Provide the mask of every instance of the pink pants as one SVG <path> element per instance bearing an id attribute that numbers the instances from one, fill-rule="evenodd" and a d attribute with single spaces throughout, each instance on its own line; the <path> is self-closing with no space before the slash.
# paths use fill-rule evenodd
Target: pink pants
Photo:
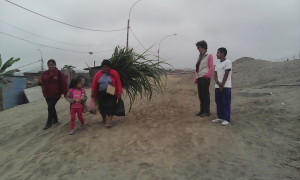
<path id="1" fill-rule="evenodd" d="M 84 122 L 84 120 L 82 115 L 83 111 L 83 109 L 81 108 L 71 108 L 70 111 L 71 116 L 70 125 L 70 129 L 74 129 L 75 117 L 77 112 L 77 116 L 83 126 Z"/>

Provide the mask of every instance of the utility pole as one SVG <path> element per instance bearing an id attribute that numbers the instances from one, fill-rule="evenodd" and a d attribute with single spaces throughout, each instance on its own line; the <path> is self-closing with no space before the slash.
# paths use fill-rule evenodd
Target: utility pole
<path id="1" fill-rule="evenodd" d="M 36 49 L 40 52 L 41 56 L 41 61 L 40 59 L 41 63 L 41 71 L 44 71 L 44 62 L 42 52 L 40 49 Z"/>
<path id="2" fill-rule="evenodd" d="M 172 35 L 168 35 L 162 38 L 159 43 L 159 47 L 157 53 L 158 51 L 158 63 L 160 59 L 160 53 L 159 55 L 160 51 L 160 48 L 161 44 L 163 41 L 164 40 L 169 37 L 171 36 L 175 36 L 178 34 L 170 34 Z"/>
<path id="3" fill-rule="evenodd" d="M 126 51 L 128 49 L 129 37 L 129 31 L 130 25 L 129 27 L 130 19 L 128 19 L 127 28 L 127 38 L 126 47 Z"/>
<path id="4" fill-rule="evenodd" d="M 140 1 L 142 0 L 137 0 L 131 7 L 129 13 L 127 25 L 127 36 L 126 47 L 126 51 L 128 49 L 129 39 L 129 35 L 130 21 L 130 15 L 133 7 Z"/>

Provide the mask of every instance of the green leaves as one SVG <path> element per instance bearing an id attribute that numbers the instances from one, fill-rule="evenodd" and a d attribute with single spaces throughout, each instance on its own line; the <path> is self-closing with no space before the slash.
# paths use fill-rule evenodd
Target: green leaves
<path id="1" fill-rule="evenodd" d="M 19 61 L 20 59 L 21 58 L 13 59 L 15 58 L 11 58 L 2 65 L 2 61 L 1 54 L 0 55 L 0 87 L 1 87 L 6 83 L 7 83 L 4 79 L 4 77 L 12 76 L 16 70 L 16 69 L 11 70 L 7 71 L 4 71 L 8 68 L 14 64 L 14 63 Z"/>
<path id="2" fill-rule="evenodd" d="M 146 55 L 147 50 L 142 54 L 135 53 L 133 49 L 129 49 L 116 47 L 114 52 L 112 56 L 109 60 L 110 60 L 112 64 L 112 68 L 118 71 L 120 75 L 123 87 L 125 89 L 130 101 L 130 109 L 135 100 L 137 96 L 144 97 L 148 100 L 151 100 L 154 91 L 163 92 L 164 88 L 164 84 L 162 81 L 162 77 L 166 75 L 166 70 L 160 65 L 164 64 L 168 64 L 163 61 L 158 62 L 157 60 L 151 60 L 148 55 Z"/>
<path id="3" fill-rule="evenodd" d="M 65 66 L 61 69 L 68 70 L 73 70 L 77 67 L 70 65 L 63 65 Z"/>
<path id="4" fill-rule="evenodd" d="M 16 58 L 18 59 L 11 58 L 3 64 L 3 66 L 1 66 L 2 64 L 2 60 L 1 55 L 0 53 L 0 73 L 2 73 L 8 68 L 14 64 L 16 62 L 20 60 L 20 58 Z"/>

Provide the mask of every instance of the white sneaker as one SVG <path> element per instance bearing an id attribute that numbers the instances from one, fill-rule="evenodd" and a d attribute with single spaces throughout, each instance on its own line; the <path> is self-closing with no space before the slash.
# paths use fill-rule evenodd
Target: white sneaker
<path id="1" fill-rule="evenodd" d="M 226 126 L 226 125 L 230 125 L 230 123 L 228 121 L 224 120 L 221 124 L 221 125 Z"/>
<path id="2" fill-rule="evenodd" d="M 69 131 L 69 135 L 71 135 L 75 134 L 75 130 L 73 129 Z"/>
<path id="3" fill-rule="evenodd" d="M 222 122 L 224 121 L 221 119 L 217 119 L 219 118 L 212 120 L 213 123 Z"/>

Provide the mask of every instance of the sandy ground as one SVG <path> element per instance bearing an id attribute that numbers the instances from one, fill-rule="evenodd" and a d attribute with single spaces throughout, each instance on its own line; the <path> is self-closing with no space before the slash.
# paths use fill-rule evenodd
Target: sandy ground
<path id="1" fill-rule="evenodd" d="M 199 102 L 196 87 L 192 82 L 192 74 L 172 75 L 167 76 L 167 87 L 164 95 L 156 93 L 151 102 L 143 100 L 136 101 L 131 112 L 124 117 L 115 117 L 113 128 L 107 129 L 101 124 L 99 115 L 85 114 L 86 129 L 78 130 L 74 136 L 68 135 L 69 119 L 69 105 L 63 98 L 59 101 L 57 108 L 60 124 L 47 130 L 41 130 L 46 121 L 47 109 L 45 101 L 36 102 L 15 107 L 0 113 L 0 180 L 38 180 L 42 179 L 65 180 L 80 180 L 84 179 L 93 180 L 192 180 L 197 179 L 213 180 L 258 179 L 267 180 L 298 179 L 300 175 L 300 115 L 299 111 L 300 103 L 300 86 L 268 86 L 272 84 L 300 84 L 300 61 L 296 61 L 272 63 L 259 60 L 244 58 L 233 63 L 233 72 L 232 125 L 224 127 L 210 121 L 216 117 L 214 98 L 213 80 L 211 86 L 211 116 L 203 118 L 195 116 L 199 108 Z"/>

